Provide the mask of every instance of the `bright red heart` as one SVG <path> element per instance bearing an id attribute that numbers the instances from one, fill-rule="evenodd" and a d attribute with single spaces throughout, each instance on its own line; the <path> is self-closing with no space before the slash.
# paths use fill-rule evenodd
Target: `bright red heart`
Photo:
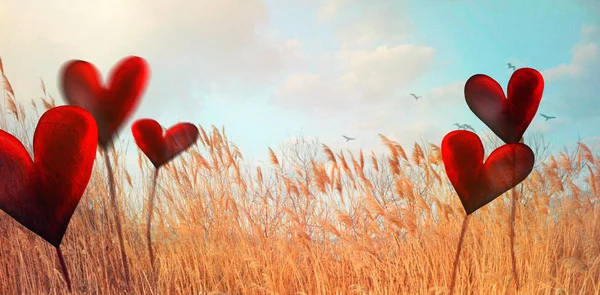
<path id="1" fill-rule="evenodd" d="M 495 80 L 488 76 L 480 74 L 472 76 L 466 83 L 464 91 L 467 104 L 474 114 L 481 120 L 499 137 L 506 143 L 518 143 L 534 117 L 537 111 L 542 98 L 544 83 L 542 75 L 534 69 L 530 68 L 521 68 L 513 73 L 509 82 L 507 92 L 509 98 L 505 98 L 504 92 L 502 88 Z"/>
<path id="2" fill-rule="evenodd" d="M 533 169 L 534 161 L 534 153 L 528 146 L 520 143 L 503 145 L 492 152 L 484 163 L 484 149 L 480 138 L 473 132 L 462 130 L 449 132 L 443 139 L 441 150 L 446 172 L 450 181 L 455 189 L 468 215 L 492 201 L 505 192 L 514 187 L 525 179 Z"/>
<path id="3" fill-rule="evenodd" d="M 199 133 L 198 127 L 190 123 L 180 123 L 175 125 L 167 130 L 164 136 L 162 128 L 159 123 L 151 119 L 139 119 L 132 126 L 132 132 L 137 145 L 157 168 L 159 168 L 189 147 L 197 140 Z"/>
<path id="4" fill-rule="evenodd" d="M 0 208 L 24 226 L 55 246 L 59 247 L 72 215 L 78 204 L 88 184 L 91 175 L 96 153 L 98 136 L 96 123 L 91 115 L 82 108 L 74 106 L 59 106 L 49 110 L 42 115 L 35 130 L 33 141 L 34 160 L 31 159 L 28 152 L 20 141 L 10 134 L 0 130 Z"/>
<path id="5" fill-rule="evenodd" d="M 150 72 L 147 62 L 141 57 L 131 56 L 124 59 L 116 65 L 111 74 L 106 88 L 101 85 L 101 76 L 98 70 L 89 62 L 78 60 L 69 61 L 64 67 L 62 73 L 62 88 L 66 101 L 70 104 L 82 107 L 90 112 L 96 120 L 98 128 L 98 143 L 105 148 L 115 133 L 135 109 L 147 86 Z"/>

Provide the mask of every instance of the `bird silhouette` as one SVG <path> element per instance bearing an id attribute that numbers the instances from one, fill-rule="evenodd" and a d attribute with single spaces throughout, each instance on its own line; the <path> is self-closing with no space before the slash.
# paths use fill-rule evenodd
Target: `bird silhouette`
<path id="1" fill-rule="evenodd" d="M 507 63 L 507 65 L 509 69 L 513 69 L 514 72 L 516 69 L 516 67 L 510 63 Z"/>
<path id="2" fill-rule="evenodd" d="M 355 138 L 348 137 L 344 135 L 341 136 L 345 139 L 346 139 L 346 143 L 347 142 L 351 140 L 355 140 Z"/>
<path id="3" fill-rule="evenodd" d="M 545 121 L 551 120 L 549 119 L 554 119 L 557 117 L 553 116 L 549 116 L 544 114 L 539 114 L 547 120 Z"/>
<path id="4" fill-rule="evenodd" d="M 467 129 L 472 131 L 475 132 L 474 128 L 471 126 L 467 124 L 463 124 L 462 127 L 463 125 L 463 129 Z"/>
<path id="5" fill-rule="evenodd" d="M 412 93 L 409 94 L 415 98 L 415 100 L 417 100 L 423 96 L 418 96 Z"/>
<path id="6" fill-rule="evenodd" d="M 474 132 L 475 132 L 474 128 L 471 126 L 467 124 L 461 124 L 455 123 L 452 125 L 457 126 L 458 129 L 470 130 Z"/>

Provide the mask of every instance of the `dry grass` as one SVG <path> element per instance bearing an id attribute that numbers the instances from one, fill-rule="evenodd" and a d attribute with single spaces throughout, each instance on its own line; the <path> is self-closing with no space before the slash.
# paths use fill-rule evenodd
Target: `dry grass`
<path id="1" fill-rule="evenodd" d="M 180 159 L 164 167 L 159 177 L 153 230 L 158 279 L 154 290 L 145 236 L 145 215 L 152 170 L 144 156 L 138 157 L 146 185 L 137 188 L 125 166 L 122 149 L 109 154 L 114 165 L 119 205 L 121 209 L 126 251 L 130 261 L 132 284 L 129 294 L 207 294 L 218 291 L 228 294 L 445 294 L 448 290 L 451 272 L 464 212 L 445 174 L 438 145 L 415 145 L 409 157 L 400 145 L 382 136 L 382 141 L 389 151 L 386 155 L 354 155 L 348 151 L 336 153 L 325 145 L 317 145 L 317 157 L 296 157 L 311 152 L 299 150 L 294 156 L 278 154 L 269 148 L 270 165 L 255 170 L 246 168 L 238 148 L 228 141 L 225 132 L 214 128 L 201 130 L 199 142 Z M 600 158 L 580 143 L 574 151 L 551 156 L 539 166 L 517 190 L 519 197 L 516 219 L 516 251 L 522 294 L 600 294 L 600 258 L 600 209 L 589 200 L 596 198 L 600 176 Z M 103 158 L 99 156 L 87 190 L 72 219 L 61 247 L 69 268 L 75 294 L 124 294 L 123 271 L 113 215 L 110 208 Z M 503 196 L 473 215 L 470 220 L 458 269 L 456 288 L 458 294 L 513 294 L 509 237 L 510 202 Z M 53 248 L 4 214 L 0 212 L 0 294 L 63 294 L 66 289 Z M 28 116 L 9 88 L 4 93 L 0 125 L 29 145 L 37 117 Z M 55 102 L 44 93 L 44 107 L 51 107 Z"/>

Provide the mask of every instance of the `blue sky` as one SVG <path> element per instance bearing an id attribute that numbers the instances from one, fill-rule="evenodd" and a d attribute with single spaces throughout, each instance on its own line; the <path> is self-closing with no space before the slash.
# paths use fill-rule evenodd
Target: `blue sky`
<path id="1" fill-rule="evenodd" d="M 51 93 L 62 103 L 57 85 L 59 67 L 69 59 L 83 59 L 96 64 L 105 75 L 120 58 L 131 54 L 146 57 L 153 71 L 148 91 L 133 119 L 152 116 L 166 127 L 180 121 L 225 127 L 229 139 L 239 146 L 248 162 L 266 161 L 268 146 L 275 148 L 297 136 L 317 137 L 336 151 L 343 149 L 384 151 L 377 134 L 381 133 L 411 149 L 415 140 L 425 139 L 438 145 L 455 122 L 471 124 L 480 133 L 488 130 L 467 108 L 462 91 L 465 81 L 472 75 L 481 73 L 493 77 L 505 88 L 512 72 L 505 64 L 510 61 L 517 67 L 532 67 L 542 72 L 546 81 L 545 94 L 538 113 L 554 114 L 558 119 L 546 122 L 538 115 L 528 130 L 542 132 L 558 147 L 574 144 L 579 136 L 599 149 L 600 96 L 600 4 L 582 0 L 530 1 L 472 1 L 450 0 L 411 1 L 347 0 L 227 0 L 223 1 L 183 0 L 170 2 L 133 0 L 79 1 L 58 0 L 46 3 L 30 0 L 0 0 L 0 56 L 19 99 L 26 102 L 39 96 L 39 77 L 44 79 Z M 358 139 L 347 144 L 341 137 L 342 133 Z M 415 102 L 409 92 L 424 96 Z M 128 131 L 123 140 L 131 140 Z"/>
<path id="2" fill-rule="evenodd" d="M 489 1 L 485 4 L 463 1 L 433 1 L 425 6 L 422 2 L 404 2 L 402 8 L 407 10 L 403 13 L 412 30 L 394 44 L 383 40 L 361 46 L 366 49 L 384 45 L 413 44 L 435 48 L 435 59 L 430 69 L 410 85 L 410 92 L 426 93 L 433 88 L 459 81 L 466 81 L 472 74 L 483 73 L 495 78 L 505 88 L 512 72 L 505 67 L 506 62 L 511 62 L 519 67 L 532 67 L 541 71 L 572 63 L 573 48 L 581 42 L 584 27 L 599 25 L 599 18 L 595 11 L 585 4 L 572 1 L 548 1 L 547 5 L 541 6 L 534 1 L 523 3 L 519 1 Z M 343 27 L 348 14 L 360 18 L 361 10 L 375 2 L 348 1 L 351 7 L 341 12 L 339 19 L 321 20 L 318 13 L 322 3 L 290 3 L 286 1 L 268 1 L 271 12 L 268 29 L 302 42 L 302 50 L 315 54 L 325 54 L 338 51 L 342 46 L 335 36 Z M 216 123 L 225 118 L 234 125 L 238 115 L 246 116 L 243 121 L 253 120 L 261 129 L 269 129 L 273 132 L 252 132 L 253 124 L 245 124 L 245 137 L 250 141 L 254 138 L 258 142 L 270 142 L 276 144 L 276 139 L 294 135 L 293 131 L 317 137 L 323 125 L 310 123 L 311 116 L 299 114 L 294 117 L 294 110 L 278 111 L 269 104 L 267 91 L 247 100 L 252 102 L 232 103 L 211 101 L 205 109 L 204 116 Z M 575 98 L 559 96 L 572 91 L 569 81 L 552 82 L 546 83 L 546 93 L 539 111 L 554 114 L 562 119 L 573 121 L 578 117 L 573 114 L 561 115 L 557 101 L 564 102 Z M 553 131 L 551 138 L 557 145 L 574 143 L 578 135 L 565 126 L 562 123 L 541 127 L 537 130 Z M 595 127 L 577 126 L 582 137 L 596 137 Z M 600 101 L 600 97 L 590 99 L 586 108 L 598 105 Z M 458 113 L 458 117 L 469 115 L 465 104 L 457 106 L 466 111 Z M 471 114 L 469 123 L 475 124 L 477 120 Z M 236 109 L 236 103 L 240 111 L 229 113 L 225 110 Z M 271 126 L 273 121 L 290 123 Z M 590 85 L 591 89 L 600 90 L 598 86 Z M 380 133 L 391 132 L 383 128 Z M 478 124 L 481 129 L 486 129 L 482 124 Z M 312 119 L 320 120 L 319 115 Z M 594 122 L 596 118 L 588 118 Z"/>

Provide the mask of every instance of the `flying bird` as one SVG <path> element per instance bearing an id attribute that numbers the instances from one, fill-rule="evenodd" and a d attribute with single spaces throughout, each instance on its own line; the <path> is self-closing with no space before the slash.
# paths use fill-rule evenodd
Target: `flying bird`
<path id="1" fill-rule="evenodd" d="M 409 94 L 415 98 L 415 100 L 417 100 L 423 96 L 418 96 L 412 93 Z"/>
<path id="2" fill-rule="evenodd" d="M 557 117 L 553 116 L 549 116 L 544 114 L 539 114 L 547 120 L 545 121 L 551 120 L 549 119 L 554 119 Z"/>
<path id="3" fill-rule="evenodd" d="M 516 67 L 510 63 L 507 63 L 508 68 L 511 69 L 512 68 L 514 72 L 516 69 Z"/>
<path id="4" fill-rule="evenodd" d="M 467 130 L 467 129 L 472 131 L 475 132 L 474 128 L 471 126 L 467 124 L 461 124 L 455 123 L 452 125 L 457 126 L 458 129 L 462 129 Z"/>
<path id="5" fill-rule="evenodd" d="M 471 126 L 467 124 L 464 124 L 462 125 L 463 129 L 468 129 L 474 132 L 475 132 L 474 128 Z"/>
<path id="6" fill-rule="evenodd" d="M 346 143 L 347 142 L 351 140 L 355 140 L 355 138 L 348 137 L 344 135 L 341 136 L 345 139 L 346 139 Z"/>

